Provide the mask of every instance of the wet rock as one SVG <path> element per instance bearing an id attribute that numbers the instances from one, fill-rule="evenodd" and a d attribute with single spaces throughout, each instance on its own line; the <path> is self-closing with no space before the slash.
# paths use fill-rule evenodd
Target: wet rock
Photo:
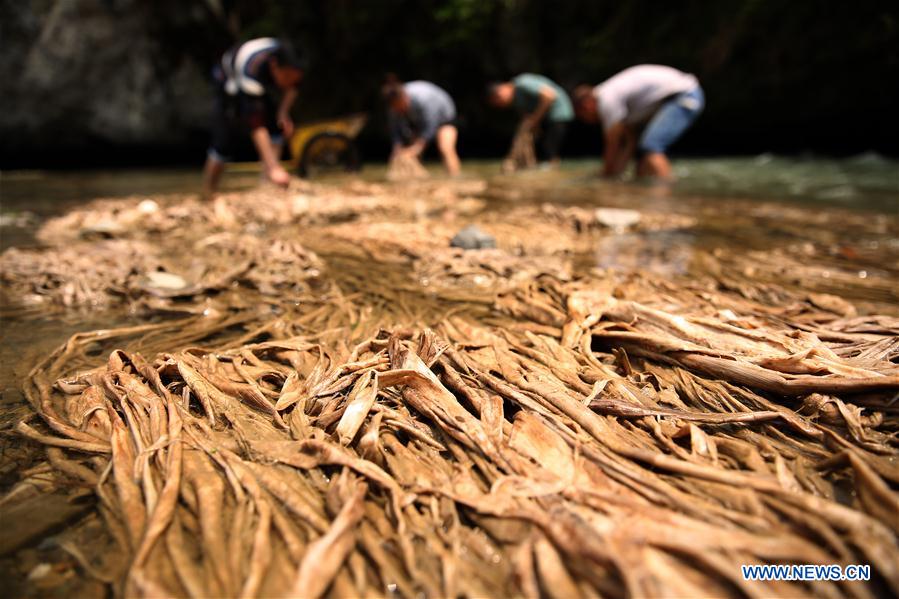
<path id="1" fill-rule="evenodd" d="M 292 215 L 297 216 L 309 213 L 312 204 L 311 197 L 306 194 L 300 194 L 291 198 L 290 203 L 290 210 Z"/>
<path id="2" fill-rule="evenodd" d="M 140 213 L 145 214 L 153 214 L 159 211 L 159 206 L 157 202 L 151 199 L 145 199 L 139 203 L 137 208 Z"/>
<path id="3" fill-rule="evenodd" d="M 613 208 L 598 208 L 595 212 L 595 217 L 598 223 L 613 229 L 625 229 L 635 225 L 640 222 L 641 218 L 640 212 L 633 210 Z"/>
<path id="4" fill-rule="evenodd" d="M 140 281 L 139 287 L 151 293 L 157 293 L 168 294 L 180 292 L 188 288 L 188 282 L 181 276 L 166 272 L 160 271 L 154 271 L 146 274 Z"/>
<path id="5" fill-rule="evenodd" d="M 100 238 L 112 238 L 120 236 L 125 232 L 125 227 L 119 222 L 112 220 L 99 220 L 82 228 L 79 232 L 79 236 L 85 239 Z"/>
<path id="6" fill-rule="evenodd" d="M 455 247 L 469 250 L 473 249 L 496 248 L 496 241 L 494 237 L 484 232 L 474 225 L 469 225 L 461 230 L 452 238 L 450 243 L 451 247 Z"/>

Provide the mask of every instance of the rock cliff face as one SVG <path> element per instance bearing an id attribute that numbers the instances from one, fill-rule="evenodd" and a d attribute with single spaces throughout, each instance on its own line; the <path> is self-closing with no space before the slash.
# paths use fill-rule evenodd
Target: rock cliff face
<path id="1" fill-rule="evenodd" d="M 0 114 L 0 155 L 13 162 L 20 153 L 30 154 L 42 150 L 52 153 L 68 148 L 81 149 L 99 145 L 177 145 L 206 130 L 210 106 L 208 78 L 197 57 L 185 51 L 184 43 L 160 36 L 143 2 L 128 0 L 52 0 L 38 1 L 8 0 L 2 7 L 2 36 L 6 49 L 0 56 L 0 78 L 3 82 L 3 109 Z M 203 19 L 203 12 L 184 10 L 181 19 Z"/>

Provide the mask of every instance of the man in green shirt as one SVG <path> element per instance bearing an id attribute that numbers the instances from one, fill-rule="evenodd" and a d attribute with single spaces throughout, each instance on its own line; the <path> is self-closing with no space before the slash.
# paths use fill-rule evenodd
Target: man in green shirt
<path id="1" fill-rule="evenodd" d="M 522 114 L 521 129 L 535 132 L 542 124 L 542 144 L 546 160 L 556 165 L 559 161 L 560 149 L 568 123 L 574 119 L 574 112 L 571 101 L 565 91 L 557 84 L 544 76 L 530 73 L 524 73 L 506 82 L 491 83 L 488 87 L 488 99 L 491 105 L 501 108 L 515 107 Z"/>

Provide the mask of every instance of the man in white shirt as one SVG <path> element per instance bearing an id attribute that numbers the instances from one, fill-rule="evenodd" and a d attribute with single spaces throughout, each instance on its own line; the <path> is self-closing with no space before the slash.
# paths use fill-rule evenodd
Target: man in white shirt
<path id="1" fill-rule="evenodd" d="M 604 161 L 602 175 L 611 177 L 621 175 L 636 150 L 639 159 L 637 176 L 669 180 L 673 178 L 671 166 L 666 154 L 667 149 L 689 128 L 704 108 L 704 94 L 695 76 L 670 67 L 659 65 L 639 65 L 624 70 L 596 87 L 580 86 L 575 90 L 575 108 L 578 118 L 587 123 L 601 123 L 604 131 Z"/>
<path id="2" fill-rule="evenodd" d="M 257 38 L 238 45 L 227 51 L 213 70 L 213 77 L 216 89 L 216 99 L 211 140 L 203 175 L 204 197 L 211 198 L 215 192 L 227 162 L 232 159 L 235 148 L 241 137 L 250 136 L 263 165 L 263 176 L 276 185 L 288 187 L 290 176 L 280 163 L 281 150 L 284 139 L 292 134 L 294 125 L 289 112 L 297 96 L 297 89 L 305 70 L 305 64 L 287 42 L 272 38 Z"/>

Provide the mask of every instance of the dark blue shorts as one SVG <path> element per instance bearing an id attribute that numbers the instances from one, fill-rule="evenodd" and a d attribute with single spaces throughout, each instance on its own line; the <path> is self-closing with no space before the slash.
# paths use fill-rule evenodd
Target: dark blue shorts
<path id="1" fill-rule="evenodd" d="M 643 153 L 664 153 L 688 129 L 703 110 L 705 103 L 704 94 L 702 88 L 698 86 L 692 90 L 675 95 L 665 102 L 649 121 L 642 134 L 638 146 L 638 152 Z"/>

